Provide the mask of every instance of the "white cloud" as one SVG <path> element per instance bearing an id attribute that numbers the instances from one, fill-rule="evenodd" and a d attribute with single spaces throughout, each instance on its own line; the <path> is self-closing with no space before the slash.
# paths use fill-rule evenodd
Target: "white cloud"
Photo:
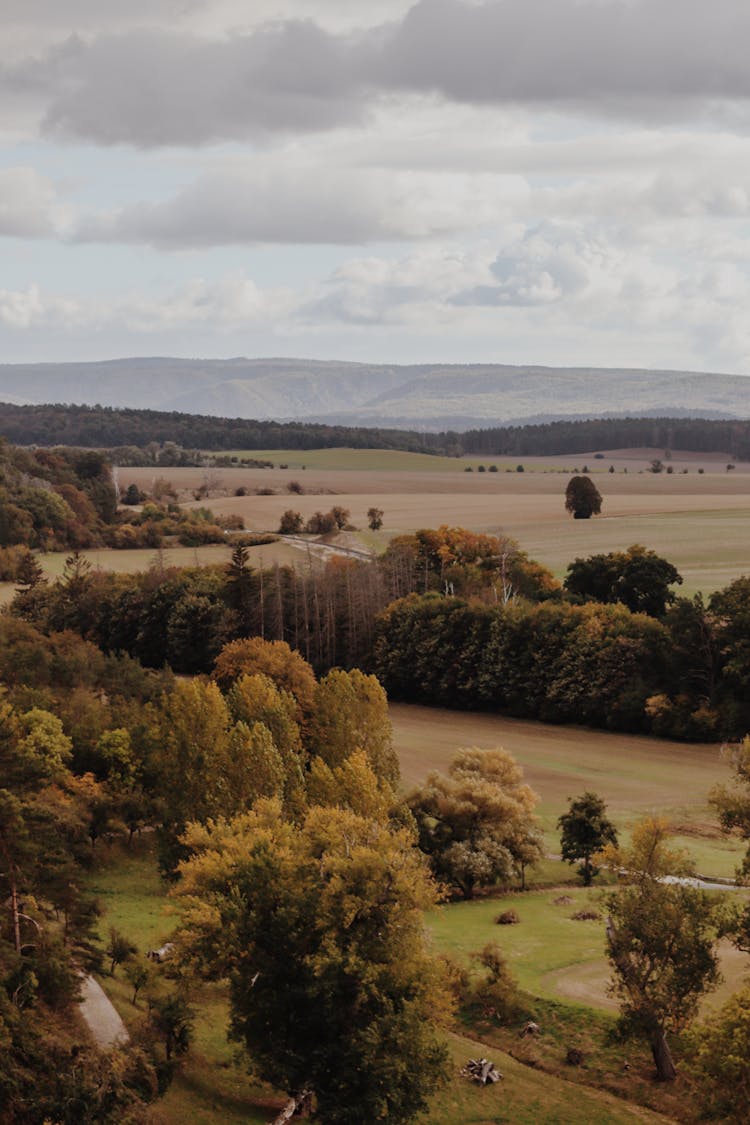
<path id="1" fill-rule="evenodd" d="M 285 151 L 202 176 L 171 199 L 158 203 L 140 203 L 80 220 L 73 236 L 79 240 L 147 243 L 166 250 L 247 243 L 338 244 L 437 237 L 463 230 L 498 224 L 523 207 L 530 193 L 522 177 L 455 172 L 438 174 L 417 171 L 343 167 Z"/>
<path id="2" fill-rule="evenodd" d="M 15 166 L 0 170 L 0 235 L 5 236 L 35 238 L 56 235 L 62 231 L 70 220 L 70 209 L 60 202 L 57 187 L 30 166 Z"/>
<path id="3" fill-rule="evenodd" d="M 283 318 L 294 305 L 292 293 L 280 289 L 264 291 L 242 273 L 234 273 L 213 281 L 193 279 L 168 293 L 147 295 L 133 294 L 105 299 L 95 296 L 72 299 L 62 295 L 45 293 L 36 282 L 23 290 L 0 290 L 0 323 L 10 328 L 22 330 L 40 326 L 74 330 L 81 328 L 124 327 L 140 335 L 208 324 L 219 329 L 241 327 Z"/>

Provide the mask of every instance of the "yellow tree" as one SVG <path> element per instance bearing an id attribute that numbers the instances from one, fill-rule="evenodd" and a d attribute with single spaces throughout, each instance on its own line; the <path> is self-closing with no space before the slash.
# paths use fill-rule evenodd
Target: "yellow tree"
<path id="1" fill-rule="evenodd" d="M 300 827 L 285 820 L 279 802 L 260 801 L 253 811 L 233 820 L 190 827 L 184 838 L 194 857 L 182 865 L 180 893 L 187 898 L 181 940 L 188 958 L 212 975 L 231 974 L 231 1034 L 249 1049 L 259 1075 L 290 1095 L 289 1116 L 299 1106 L 312 1103 L 313 1119 L 331 1125 L 371 1125 L 372 1121 L 404 1125 L 426 1108 L 427 1098 L 444 1074 L 445 1050 L 434 1030 L 451 1008 L 443 967 L 427 952 L 422 912 L 436 902 L 436 889 L 408 832 L 391 830 L 383 823 L 343 808 L 312 808 Z"/>
<path id="2" fill-rule="evenodd" d="M 312 709 L 316 682 L 313 670 L 300 654 L 283 641 L 268 641 L 256 636 L 235 640 L 224 646 L 216 659 L 213 676 L 225 690 L 243 674 L 265 674 L 280 688 L 290 693 L 297 703 L 299 720 L 304 721 Z"/>
<path id="3" fill-rule="evenodd" d="M 310 746 L 312 751 L 332 767 L 341 765 L 355 749 L 363 750 L 376 774 L 395 787 L 399 781 L 399 766 L 392 742 L 392 729 L 389 717 L 386 693 L 375 676 L 363 674 L 358 668 L 348 672 L 335 668 L 325 676 L 317 686 L 314 701 L 314 711 L 310 726 Z"/>
<path id="4" fill-rule="evenodd" d="M 524 877 L 525 868 L 538 860 L 543 854 L 541 835 L 533 811 L 538 797 L 522 780 L 522 771 L 511 755 L 502 750 L 484 751 L 475 748 L 459 751 L 450 764 L 448 776 L 430 772 L 424 787 L 410 795 L 409 804 L 418 826 L 420 848 L 429 856 L 436 876 L 456 886 L 467 899 L 472 897 L 476 887 Z"/>

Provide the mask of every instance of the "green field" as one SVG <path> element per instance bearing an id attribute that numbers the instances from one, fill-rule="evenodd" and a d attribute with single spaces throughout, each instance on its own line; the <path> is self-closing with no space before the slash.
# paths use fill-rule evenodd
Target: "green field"
<path id="1" fill-rule="evenodd" d="M 287 465 L 290 470 L 321 469 L 326 470 L 416 472 L 461 472 L 469 465 L 475 467 L 482 463 L 486 466 L 496 463 L 500 472 L 507 467 L 515 469 L 516 462 L 511 463 L 507 458 L 502 460 L 477 457 L 459 458 L 384 449 L 354 449 L 342 447 L 338 448 L 303 450 L 274 450 L 252 451 L 234 450 L 222 455 L 244 459 L 269 460 L 276 466 Z"/>

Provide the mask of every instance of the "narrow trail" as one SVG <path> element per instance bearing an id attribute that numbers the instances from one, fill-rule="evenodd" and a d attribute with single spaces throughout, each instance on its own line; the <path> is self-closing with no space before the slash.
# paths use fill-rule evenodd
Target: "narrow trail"
<path id="1" fill-rule="evenodd" d="M 82 979 L 81 988 L 82 998 L 79 1005 L 82 1017 L 98 1047 L 103 1050 L 124 1046 L 129 1042 L 130 1036 L 120 1016 L 98 982 L 92 976 L 87 976 Z"/>
<path id="2" fill-rule="evenodd" d="M 289 535 L 280 535 L 279 539 L 298 549 L 306 551 L 319 558 L 326 559 L 336 555 L 354 558 L 366 561 L 373 561 L 374 553 L 365 550 L 319 541 L 311 541 L 306 538 Z"/>

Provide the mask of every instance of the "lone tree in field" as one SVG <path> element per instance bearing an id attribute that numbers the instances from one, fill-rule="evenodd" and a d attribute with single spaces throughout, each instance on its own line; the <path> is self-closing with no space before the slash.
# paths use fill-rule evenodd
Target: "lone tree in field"
<path id="1" fill-rule="evenodd" d="M 368 526 L 371 530 L 379 530 L 382 526 L 384 514 L 384 510 L 377 507 L 372 507 L 367 510 Z"/>
<path id="2" fill-rule="evenodd" d="M 582 796 L 570 800 L 568 811 L 559 817 L 558 826 L 561 831 L 561 852 L 563 860 L 571 864 L 582 861 L 579 870 L 584 886 L 590 886 L 594 877 L 598 874 L 599 868 L 594 866 L 592 857 L 608 844 L 617 846 L 617 835 L 613 823 L 606 817 L 606 805 L 602 798 L 590 791 L 586 791 Z"/>
<path id="3" fill-rule="evenodd" d="M 566 488 L 565 499 L 565 509 L 571 513 L 575 519 L 587 519 L 601 511 L 602 497 L 593 481 L 588 476 L 578 475 L 571 477 Z"/>
<path id="4" fill-rule="evenodd" d="M 695 1016 L 701 996 L 715 988 L 720 978 L 715 942 L 723 929 L 722 904 L 706 892 L 690 886 L 659 881 L 666 875 L 685 875 L 691 870 L 684 854 L 667 846 L 669 831 L 666 821 L 649 817 L 634 827 L 630 848 L 619 851 L 613 847 L 605 850 L 608 862 L 624 869 L 631 883 L 608 897 L 607 954 L 614 973 L 610 989 L 620 1003 L 620 1028 L 624 1034 L 644 1036 L 650 1044 L 658 1081 L 674 1080 L 676 1072 L 667 1039 L 670 1033 L 682 1031 Z"/>

